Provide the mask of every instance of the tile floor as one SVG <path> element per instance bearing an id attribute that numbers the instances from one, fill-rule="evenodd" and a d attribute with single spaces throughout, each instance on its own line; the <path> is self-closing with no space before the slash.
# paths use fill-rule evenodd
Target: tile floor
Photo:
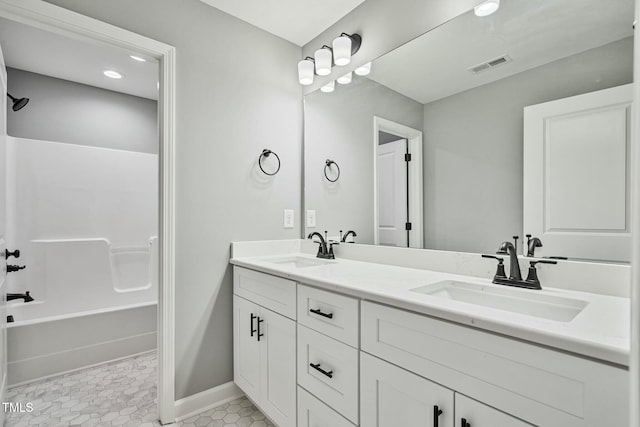
<path id="1" fill-rule="evenodd" d="M 29 413 L 7 413 L 5 427 L 99 426 L 152 427 L 161 425 L 156 421 L 157 405 L 156 383 L 157 358 L 156 353 L 150 353 L 124 360 L 9 389 L 6 398 L 8 402 L 33 403 L 33 411 Z M 274 426 L 247 399 L 243 397 L 172 425 L 176 427 L 261 427 Z"/>

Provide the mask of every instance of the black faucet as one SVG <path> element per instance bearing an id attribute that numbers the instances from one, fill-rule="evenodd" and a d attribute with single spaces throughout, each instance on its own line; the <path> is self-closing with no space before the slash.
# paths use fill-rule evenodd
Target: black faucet
<path id="1" fill-rule="evenodd" d="M 527 255 L 529 257 L 534 257 L 535 255 L 535 249 L 540 247 L 544 247 L 540 239 L 536 237 L 532 237 L 531 233 L 526 235 L 527 239 L 527 244 L 528 248 Z"/>
<path id="2" fill-rule="evenodd" d="M 30 302 L 35 300 L 30 296 L 30 292 L 28 291 L 23 294 L 13 293 L 7 293 L 6 296 L 6 300 L 9 301 L 17 299 L 23 299 L 25 303 Z"/>
<path id="3" fill-rule="evenodd" d="M 514 240 L 514 244 L 508 241 L 502 242 L 498 249 L 497 254 L 505 255 L 509 254 L 510 262 L 509 279 L 514 280 L 522 280 L 521 272 L 518 260 L 517 247 L 517 241 L 520 236 L 513 236 Z"/>
<path id="4" fill-rule="evenodd" d="M 343 243 L 346 243 L 347 241 L 348 236 L 351 235 L 355 238 L 357 235 L 355 231 L 351 230 L 349 230 L 343 235 L 342 236 L 340 241 Z M 339 232 L 342 234 L 342 231 Z"/>
<path id="5" fill-rule="evenodd" d="M 318 252 L 316 256 L 319 258 L 330 259 L 336 259 L 333 251 L 333 245 L 338 243 L 336 242 L 329 242 L 329 249 L 327 246 L 327 240 L 319 232 L 313 232 L 308 235 L 308 239 L 313 239 L 314 235 L 315 236 L 319 237 L 320 241 L 315 243 L 319 244 Z M 327 233 L 325 230 L 325 236 Z"/>
<path id="6" fill-rule="evenodd" d="M 533 289 L 542 289 L 540 282 L 537 276 L 535 265 L 539 263 L 546 264 L 557 264 L 557 261 L 541 260 L 531 261 L 527 278 L 523 280 L 520 269 L 517 252 L 517 242 L 518 236 L 514 236 L 514 243 L 507 241 L 501 243 L 498 250 L 497 254 L 508 254 L 510 258 L 510 273 L 508 279 L 504 273 L 503 259 L 501 258 L 489 255 L 482 255 L 483 258 L 490 258 L 498 260 L 498 264 L 497 271 L 493 279 L 493 283 L 498 284 Z"/>

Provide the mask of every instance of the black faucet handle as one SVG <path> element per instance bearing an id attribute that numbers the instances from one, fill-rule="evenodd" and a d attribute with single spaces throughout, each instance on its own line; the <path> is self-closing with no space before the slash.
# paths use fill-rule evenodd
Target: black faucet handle
<path id="1" fill-rule="evenodd" d="M 551 260 L 537 260 L 535 261 L 530 261 L 530 265 L 531 267 L 535 267 L 535 265 L 539 263 L 542 264 L 553 264 L 551 265 L 557 264 L 557 261 Z"/>
<path id="2" fill-rule="evenodd" d="M 504 267 L 504 258 L 498 257 L 492 255 L 488 255 L 482 254 L 482 258 L 494 259 L 498 261 L 497 268 L 496 272 L 494 276 L 494 281 L 496 278 L 501 279 L 507 279 Z"/>
<path id="3" fill-rule="evenodd" d="M 6 271 L 7 273 L 16 272 L 20 270 L 22 270 L 26 268 L 26 266 L 12 265 L 7 265 L 6 267 Z"/>

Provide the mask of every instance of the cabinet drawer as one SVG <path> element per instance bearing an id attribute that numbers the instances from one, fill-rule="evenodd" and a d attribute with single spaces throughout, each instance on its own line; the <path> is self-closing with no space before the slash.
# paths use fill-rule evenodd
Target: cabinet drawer
<path id="1" fill-rule="evenodd" d="M 292 319 L 296 320 L 296 282 L 267 274 L 240 267 L 234 266 L 234 293 L 244 298 Z"/>
<path id="2" fill-rule="evenodd" d="M 517 419 L 511 416 L 458 393 L 455 393 L 455 399 L 456 425 L 463 425 L 463 418 L 468 425 L 475 427 L 532 427 L 532 425 Z"/>
<path id="3" fill-rule="evenodd" d="M 354 347 L 358 347 L 359 335 L 358 331 L 359 323 L 359 303 L 357 299 L 303 285 L 298 285 L 297 305 L 298 309 L 298 322 L 308 327 Z"/>
<path id="4" fill-rule="evenodd" d="M 422 315 L 364 301 L 361 305 L 361 348 L 365 351 L 422 376 L 536 425 L 555 427 L 610 425 L 628 425 L 627 391 L 628 387 L 628 371 L 623 369 L 464 326 Z"/>
<path id="5" fill-rule="evenodd" d="M 297 359 L 298 384 L 344 416 L 354 424 L 358 424 L 358 350 L 298 324 Z"/>
<path id="6" fill-rule="evenodd" d="M 302 388 L 298 386 L 298 422 L 297 427 L 353 427 L 355 426 L 332 409 Z"/>

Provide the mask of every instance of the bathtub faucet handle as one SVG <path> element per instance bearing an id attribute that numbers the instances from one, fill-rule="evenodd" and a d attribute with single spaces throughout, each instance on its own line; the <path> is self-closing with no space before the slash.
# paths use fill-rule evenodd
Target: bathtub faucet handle
<path id="1" fill-rule="evenodd" d="M 20 250 L 17 249 L 13 251 L 8 251 L 10 250 L 5 249 L 5 259 L 7 259 L 12 256 L 16 258 L 19 258 L 20 256 Z"/>

